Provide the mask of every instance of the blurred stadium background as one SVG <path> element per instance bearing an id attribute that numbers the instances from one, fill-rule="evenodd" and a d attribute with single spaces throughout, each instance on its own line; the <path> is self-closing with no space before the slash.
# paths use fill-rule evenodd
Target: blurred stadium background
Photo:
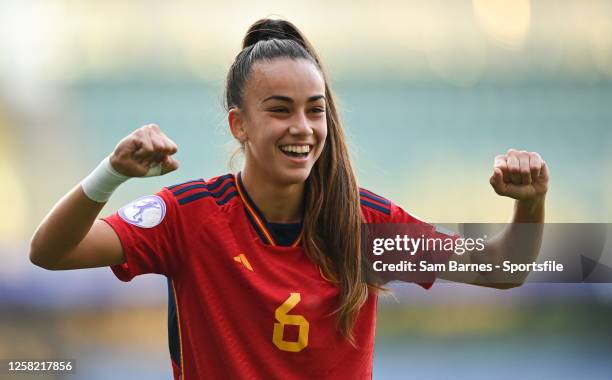
<path id="1" fill-rule="evenodd" d="M 69 358 L 77 360 L 77 379 L 164 379 L 172 376 L 166 343 L 166 281 L 158 276 L 144 276 L 124 285 L 107 269 L 52 273 L 32 266 L 27 259 L 29 237 L 56 200 L 79 182 L 127 134 L 144 123 L 157 122 L 179 145 L 180 170 L 162 178 L 131 181 L 120 189 L 105 208 L 106 215 L 136 197 L 183 180 L 226 173 L 232 144 L 222 105 L 223 79 L 248 26 L 258 18 L 275 14 L 295 22 L 311 40 L 322 57 L 339 99 L 361 185 L 392 199 L 420 217 L 433 222 L 495 222 L 509 220 L 513 201 L 497 197 L 487 184 L 494 156 L 511 147 L 539 151 L 551 167 L 552 182 L 547 205 L 548 222 L 612 222 L 611 172 L 612 82 L 612 1 L 561 0 L 337 1 L 282 2 L 134 1 L 0 0 L 0 195 L 2 214 L 0 227 L 0 358 Z M 412 284 L 395 285 L 395 296 L 380 303 L 374 379 L 582 378 L 607 379 L 612 378 L 612 286 L 604 285 L 532 284 L 506 292 L 440 283 L 427 292 Z"/>

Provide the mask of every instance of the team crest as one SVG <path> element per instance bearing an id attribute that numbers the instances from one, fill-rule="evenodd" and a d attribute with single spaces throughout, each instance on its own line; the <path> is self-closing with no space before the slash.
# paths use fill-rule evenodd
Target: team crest
<path id="1" fill-rule="evenodd" d="M 128 223 L 143 228 L 151 228 L 159 225 L 165 216 L 166 210 L 165 202 L 159 196 L 153 195 L 142 197 L 121 208 L 118 213 L 121 218 Z"/>

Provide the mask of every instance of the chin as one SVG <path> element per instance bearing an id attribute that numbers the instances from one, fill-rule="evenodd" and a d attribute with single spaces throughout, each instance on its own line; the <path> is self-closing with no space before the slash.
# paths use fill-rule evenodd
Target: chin
<path id="1" fill-rule="evenodd" d="M 285 169 L 279 172 L 276 177 L 282 185 L 293 185 L 300 184 L 305 182 L 309 176 L 312 168 L 301 168 L 299 169 Z"/>

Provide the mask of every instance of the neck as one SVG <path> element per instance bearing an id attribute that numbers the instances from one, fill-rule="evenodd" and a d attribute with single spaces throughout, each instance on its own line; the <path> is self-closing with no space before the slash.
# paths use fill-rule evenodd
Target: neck
<path id="1" fill-rule="evenodd" d="M 262 179 L 262 176 L 255 176 L 245 167 L 241 174 L 242 183 L 252 200 L 268 222 L 275 223 L 292 223 L 301 221 L 303 212 L 304 183 L 293 184 L 289 185 L 282 185 L 269 180 Z"/>

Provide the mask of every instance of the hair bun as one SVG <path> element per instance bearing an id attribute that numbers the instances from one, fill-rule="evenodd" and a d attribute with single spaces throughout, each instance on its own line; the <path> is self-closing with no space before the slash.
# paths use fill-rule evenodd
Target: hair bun
<path id="1" fill-rule="evenodd" d="M 304 38 L 295 25 L 288 21 L 280 19 L 271 19 L 267 18 L 256 21 L 248 30 L 243 40 L 242 47 L 243 49 L 258 42 L 273 39 L 279 39 L 294 40 L 304 47 L 306 47 Z"/>

